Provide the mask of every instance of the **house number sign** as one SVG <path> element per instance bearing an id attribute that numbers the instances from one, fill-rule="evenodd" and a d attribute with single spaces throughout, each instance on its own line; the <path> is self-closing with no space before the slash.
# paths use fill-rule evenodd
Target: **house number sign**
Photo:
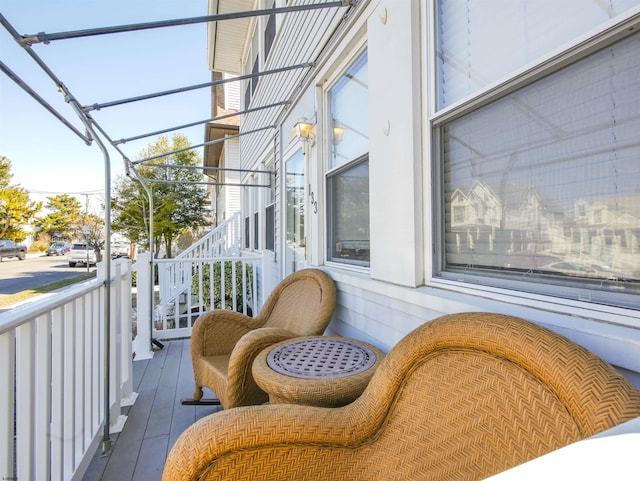
<path id="1" fill-rule="evenodd" d="M 310 199 L 310 203 L 314 214 L 317 214 L 318 208 L 318 203 L 316 199 L 315 200 L 315 195 L 313 191 L 311 191 L 311 187 L 309 184 L 309 190 L 310 194 L 309 195 Z"/>

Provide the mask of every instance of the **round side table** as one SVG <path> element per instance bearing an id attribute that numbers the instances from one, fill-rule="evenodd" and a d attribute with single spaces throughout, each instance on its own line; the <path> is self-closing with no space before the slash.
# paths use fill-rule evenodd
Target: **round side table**
<path id="1" fill-rule="evenodd" d="M 253 364 L 252 370 L 255 381 L 269 396 L 271 404 L 299 404 L 324 407 L 338 407 L 351 403 L 363 392 L 384 356 L 383 352 L 374 346 L 358 340 L 331 336 L 310 336 L 281 342 L 267 348 L 258 355 Z"/>

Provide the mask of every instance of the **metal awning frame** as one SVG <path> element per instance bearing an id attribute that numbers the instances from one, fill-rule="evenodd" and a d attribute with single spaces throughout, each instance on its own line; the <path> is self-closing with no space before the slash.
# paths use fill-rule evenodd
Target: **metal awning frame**
<path id="1" fill-rule="evenodd" d="M 251 10 L 204 16 L 126 25 L 52 33 L 41 32 L 33 35 L 20 35 L 19 43 L 23 46 L 29 46 L 39 43 L 48 44 L 52 41 L 108 34 L 128 32 L 172 26 L 178 26 L 221 21 L 293 12 L 312 10 L 333 7 L 348 7 L 356 4 L 358 0 L 340 0 L 327 2 L 296 5 L 258 10 Z"/>
<path id="2" fill-rule="evenodd" d="M 90 105 L 82 107 L 83 111 L 88 112 L 114 106 L 145 100 L 176 94 L 203 88 L 207 88 L 232 82 L 250 79 L 282 72 L 298 69 L 315 67 L 315 63 L 311 62 L 299 64 L 286 67 L 277 68 L 249 74 L 217 80 L 185 87 L 168 90 L 114 101 Z"/>
<path id="3" fill-rule="evenodd" d="M 111 161 L 107 148 L 97 134 L 97 130 L 122 155 L 127 175 L 134 175 L 152 200 L 151 192 L 145 181 L 138 176 L 127 157 L 89 113 L 95 106 L 83 107 L 64 84 L 38 55 L 31 48 L 32 44 L 41 43 L 49 44 L 51 41 L 172 26 L 211 22 L 333 7 L 348 7 L 356 5 L 358 0 L 342 0 L 322 3 L 314 3 L 261 10 L 255 10 L 183 19 L 82 30 L 49 34 L 43 32 L 35 35 L 20 35 L 0 12 L 0 23 L 54 83 L 87 131 L 84 135 L 77 129 L 61 114 L 49 104 L 25 82 L 0 61 L 0 69 L 34 99 L 88 145 L 95 141 L 104 157 L 105 197 L 105 258 L 104 263 L 105 283 L 105 292 L 104 315 L 106 332 L 111 332 L 111 291 L 110 287 L 111 271 Z M 111 335 L 105 335 L 103 342 L 103 348 L 105 352 L 103 388 L 105 394 L 103 405 L 103 430 L 101 444 L 103 453 L 110 452 L 112 445 L 110 434 L 110 407 L 109 403 L 110 379 Z M 153 249 L 151 245 L 153 234 L 153 220 L 150 224 L 150 265 L 153 273 Z M 316 63 L 310 63 L 289 67 L 285 67 L 279 71 L 305 67 L 314 68 Z M 153 324 L 153 293 L 151 291 L 149 319 Z M 154 96 L 168 95 L 184 91 L 179 89 L 175 91 L 150 94 Z M 226 81 L 234 81 L 253 77 L 241 76 Z M 244 134 L 277 127 L 267 126 Z M 191 86 L 186 89 L 203 88 L 203 86 Z M 127 99 L 118 103 L 124 103 L 135 100 Z M 154 214 L 151 206 L 150 217 Z M 205 86 L 213 86 L 213 81 Z M 221 140 L 227 140 L 233 136 L 229 136 Z"/>
<path id="4" fill-rule="evenodd" d="M 159 135 L 173 131 L 208 123 L 226 119 L 266 109 L 279 106 L 286 105 L 288 106 L 291 102 L 287 100 L 268 104 L 263 106 L 255 107 L 215 117 L 177 126 L 153 132 L 142 134 L 128 138 L 124 138 L 114 142 L 115 145 L 123 144 L 130 141 L 138 140 L 156 135 Z"/>
<path id="5" fill-rule="evenodd" d="M 152 160 L 159 158 L 170 156 L 174 154 L 186 151 L 205 146 L 223 142 L 230 139 L 239 137 L 251 134 L 270 129 L 274 129 L 278 127 L 275 125 L 271 125 L 262 127 L 248 131 L 242 132 L 236 133 L 238 134 L 229 135 L 219 139 L 209 141 L 199 144 L 169 152 L 157 155 L 134 161 L 130 161 L 131 164 L 136 165 L 140 164 L 147 161 Z"/>

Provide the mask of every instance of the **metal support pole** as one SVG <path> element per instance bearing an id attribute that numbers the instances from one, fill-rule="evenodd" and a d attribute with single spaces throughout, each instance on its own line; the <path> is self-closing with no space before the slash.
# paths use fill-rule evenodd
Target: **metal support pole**
<path id="1" fill-rule="evenodd" d="M 92 36 L 115 33 L 119 33 L 174 26 L 187 25 L 199 23 L 213 22 L 283 13 L 334 7 L 345 7 L 355 5 L 356 0 L 342 0 L 335 1 L 259 10 L 252 10 L 205 16 L 134 24 L 110 27 L 97 28 L 47 34 L 43 32 L 37 34 L 21 36 L 20 44 L 29 46 L 38 43 L 49 44 L 51 41 Z"/>
<path id="2" fill-rule="evenodd" d="M 257 77 L 284 72 L 297 69 L 314 67 L 316 63 L 310 62 L 258 72 L 199 84 L 138 96 L 104 103 L 84 106 L 83 111 L 88 112 L 105 108 L 160 97 L 210 87 L 241 80 L 251 79 Z"/>
<path id="3" fill-rule="evenodd" d="M 175 180 L 160 180 L 162 181 L 154 180 L 150 180 L 142 179 L 141 182 L 150 184 L 157 183 L 167 184 L 194 185 L 202 185 L 223 186 L 246 187 L 271 187 L 271 184 L 251 184 L 229 183 L 210 182 L 204 181 L 193 181 L 187 182 Z"/>
<path id="4" fill-rule="evenodd" d="M 223 115 L 174 127 L 169 128 L 135 136 L 118 140 L 111 143 L 115 146 L 116 145 L 123 144 L 130 141 L 136 140 L 166 133 L 173 131 L 191 127 L 237 116 L 278 106 L 291 104 L 289 101 L 281 101 L 266 105 L 252 108 Z"/>
<path id="5" fill-rule="evenodd" d="M 111 351 L 111 239 L 111 172 L 110 159 L 107 149 L 101 140 L 96 134 L 93 128 L 91 119 L 82 111 L 78 103 L 68 92 L 65 98 L 77 114 L 91 136 L 96 142 L 103 154 L 104 159 L 105 181 L 105 249 L 104 270 L 105 275 L 104 286 L 105 290 L 104 297 L 104 314 L 105 330 L 103 343 L 104 355 L 104 377 L 103 381 L 104 397 L 103 403 L 104 417 L 102 444 L 102 452 L 106 453 L 111 450 L 110 425 L 110 402 Z"/>
<path id="6" fill-rule="evenodd" d="M 195 145 L 185 148 L 149 157 L 141 160 L 131 161 L 131 165 L 137 165 L 147 161 L 167 156 L 201 147 L 218 143 L 223 142 L 227 140 L 254 133 L 259 132 L 264 130 L 276 128 L 276 125 L 268 125 L 270 126 L 263 127 L 249 131 L 242 132 L 224 137 L 220 139 L 210 141 Z"/>
<path id="7" fill-rule="evenodd" d="M 196 166 L 185 165 L 167 164 L 145 164 L 145 166 L 150 167 L 169 167 L 177 169 L 196 169 L 206 171 L 210 170 L 219 171 L 230 171 L 246 173 L 255 173 L 274 174 L 273 171 L 266 170 L 246 169 L 236 168 L 218 167 Z"/>
<path id="8" fill-rule="evenodd" d="M 130 172 L 134 176 L 133 180 L 139 183 L 144 190 L 148 197 L 149 201 L 149 251 L 150 255 L 149 257 L 150 273 L 149 312 L 150 334 L 151 332 L 149 348 L 152 352 L 154 344 L 161 349 L 165 346 L 155 339 L 153 337 L 154 307 L 154 289 L 155 285 L 154 256 L 154 232 L 153 225 L 154 221 L 153 186 L 154 181 L 145 182 L 145 179 L 138 176 L 134 169 L 130 169 L 127 175 L 131 178 Z M 152 184 L 150 188 L 146 187 L 146 183 Z"/>

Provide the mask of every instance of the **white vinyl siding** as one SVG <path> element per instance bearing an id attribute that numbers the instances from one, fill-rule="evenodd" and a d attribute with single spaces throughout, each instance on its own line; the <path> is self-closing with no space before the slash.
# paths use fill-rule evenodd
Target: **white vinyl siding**
<path id="1" fill-rule="evenodd" d="M 282 14 L 277 16 L 278 24 L 278 31 L 266 64 L 261 67 L 262 71 L 271 69 L 296 65 L 315 60 L 331 34 L 341 20 L 344 9 L 338 8 L 327 8 L 315 10 Z M 253 107 L 288 100 L 308 71 L 307 67 L 262 77 L 254 94 L 251 106 Z M 260 157 L 273 139 L 274 130 L 266 130 L 261 132 L 241 137 L 241 146 L 244 160 L 254 159 Z M 273 109 L 267 109 L 242 116 L 243 132 L 272 125 L 275 117 Z M 242 168 L 250 168 L 246 164 Z"/>

